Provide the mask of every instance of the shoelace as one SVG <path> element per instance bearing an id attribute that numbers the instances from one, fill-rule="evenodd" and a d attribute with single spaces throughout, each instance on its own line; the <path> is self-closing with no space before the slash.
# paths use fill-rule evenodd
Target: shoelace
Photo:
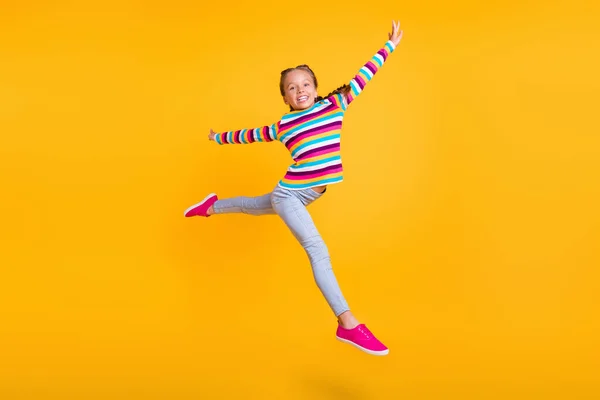
<path id="1" fill-rule="evenodd" d="M 359 327 L 358 329 L 366 338 L 367 339 L 371 339 L 372 337 L 372 333 L 365 327 Z"/>

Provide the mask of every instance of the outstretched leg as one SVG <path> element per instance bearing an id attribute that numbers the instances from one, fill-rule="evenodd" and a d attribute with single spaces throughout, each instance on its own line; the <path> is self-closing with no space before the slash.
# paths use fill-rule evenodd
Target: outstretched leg
<path id="1" fill-rule="evenodd" d="M 241 196 L 219 200 L 217 195 L 213 193 L 209 195 L 200 202 L 193 205 L 186 209 L 184 213 L 185 217 L 200 216 L 208 217 L 214 214 L 241 213 L 257 216 L 271 214 L 275 214 L 270 202 L 271 193 L 256 197 L 251 197 Z"/>
<path id="2" fill-rule="evenodd" d="M 241 213 L 256 216 L 272 214 L 275 214 L 270 201 L 271 193 L 269 193 L 264 195 L 256 197 L 252 197 L 240 196 L 216 201 L 213 205 L 212 214 Z M 209 209 L 209 215 L 211 214 Z"/>
<path id="3" fill-rule="evenodd" d="M 292 233 L 307 253 L 312 269 L 315 282 L 337 318 L 349 311 L 348 305 L 341 291 L 333 271 L 328 249 L 316 227 L 306 207 L 322 195 L 309 189 L 294 191 L 280 188 L 276 188 L 271 197 L 273 208 L 286 224 Z"/>
<path id="4" fill-rule="evenodd" d="M 310 189 L 298 190 L 288 190 L 281 188 L 276 188 L 271 196 L 271 200 L 274 210 L 283 220 L 307 253 L 316 283 L 338 320 L 338 325 L 336 333 L 336 338 L 341 341 L 352 345 L 367 353 L 374 355 L 385 355 L 389 353 L 389 349 L 375 337 L 371 331 L 364 324 L 360 324 L 352 314 L 338 284 L 332 268 L 328 249 L 317 229 L 306 207 L 322 195 Z"/>

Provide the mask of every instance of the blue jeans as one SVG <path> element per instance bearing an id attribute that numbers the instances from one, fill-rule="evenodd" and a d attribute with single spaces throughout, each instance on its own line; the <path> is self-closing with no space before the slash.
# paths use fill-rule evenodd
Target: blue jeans
<path id="1" fill-rule="evenodd" d="M 236 213 L 242 213 L 256 216 L 273 214 L 277 214 L 286 224 L 294 236 L 307 253 L 316 283 L 336 317 L 350 309 L 340 289 L 333 271 L 328 250 L 311 217 L 306 207 L 321 197 L 325 193 L 318 193 L 312 189 L 290 190 L 277 186 L 271 193 L 256 197 L 247 197 L 241 196 L 217 201 L 213 206 L 215 214 Z"/>

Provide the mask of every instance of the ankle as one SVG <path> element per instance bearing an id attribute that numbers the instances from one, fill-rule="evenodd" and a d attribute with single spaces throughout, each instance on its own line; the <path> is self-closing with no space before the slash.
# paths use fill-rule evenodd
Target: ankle
<path id="1" fill-rule="evenodd" d="M 207 215 L 213 215 L 214 213 L 214 208 L 215 207 L 211 206 L 210 207 L 207 211 Z"/>
<path id="2" fill-rule="evenodd" d="M 352 329 L 359 325 L 360 324 L 359 322 L 350 311 L 346 311 L 338 316 L 338 321 L 343 328 L 348 329 Z"/>

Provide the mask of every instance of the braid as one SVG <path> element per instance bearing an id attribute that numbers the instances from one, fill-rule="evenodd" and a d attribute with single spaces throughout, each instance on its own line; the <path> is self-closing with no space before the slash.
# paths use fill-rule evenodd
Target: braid
<path id="1" fill-rule="evenodd" d="M 315 101 L 320 101 L 324 99 L 324 98 L 328 98 L 336 94 L 340 94 L 344 95 L 344 97 L 350 92 L 351 88 L 348 84 L 344 84 L 328 94 L 328 95 L 324 97 L 318 96 Z"/>

